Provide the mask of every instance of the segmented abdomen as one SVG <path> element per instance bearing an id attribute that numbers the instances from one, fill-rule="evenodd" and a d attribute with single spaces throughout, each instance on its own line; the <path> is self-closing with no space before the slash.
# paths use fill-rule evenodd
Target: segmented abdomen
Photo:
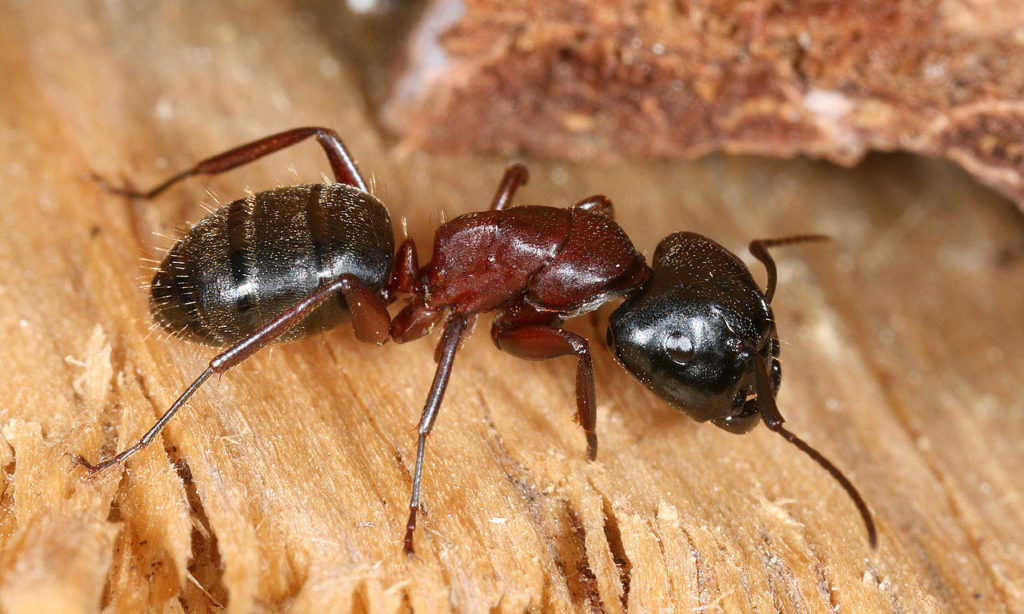
<path id="1" fill-rule="evenodd" d="M 309 184 L 260 192 L 221 207 L 200 221 L 171 249 L 153 279 L 151 287 L 151 310 L 155 320 L 170 332 L 196 342 L 217 346 L 231 345 L 256 331 L 315 289 L 342 274 L 353 274 L 375 289 L 385 285 L 395 250 L 388 211 L 375 197 L 344 184 Z M 336 326 L 346 319 L 348 311 L 343 299 L 328 301 L 279 340 L 283 341 L 301 338 Z"/>

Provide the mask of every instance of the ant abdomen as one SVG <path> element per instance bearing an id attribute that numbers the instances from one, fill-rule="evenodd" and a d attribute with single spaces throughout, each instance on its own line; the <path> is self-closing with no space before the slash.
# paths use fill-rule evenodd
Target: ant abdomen
<path id="1" fill-rule="evenodd" d="M 230 345 L 253 334 L 325 282 L 348 272 L 377 290 L 386 284 L 395 252 L 390 217 L 385 207 L 373 195 L 343 184 L 310 184 L 280 188 L 253 194 L 219 208 L 198 222 L 173 246 L 155 274 L 151 287 L 151 310 L 156 322 L 169 331 L 188 340 L 215 346 Z M 335 300 L 327 301 L 278 339 L 284 341 L 299 339 L 337 326 L 348 319 L 349 311 L 340 293 Z"/>

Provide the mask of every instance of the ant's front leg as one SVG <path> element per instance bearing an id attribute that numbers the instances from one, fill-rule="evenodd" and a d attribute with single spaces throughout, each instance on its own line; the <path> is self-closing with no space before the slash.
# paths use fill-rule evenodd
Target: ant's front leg
<path id="1" fill-rule="evenodd" d="M 586 435 L 588 460 L 596 459 L 598 444 L 596 432 L 596 407 L 592 360 L 588 342 L 584 337 L 560 328 L 561 322 L 556 314 L 539 311 L 521 301 L 503 311 L 494 318 L 492 329 L 492 339 L 501 350 L 525 359 L 540 360 L 570 355 L 578 356 L 576 384 L 577 420 Z"/>

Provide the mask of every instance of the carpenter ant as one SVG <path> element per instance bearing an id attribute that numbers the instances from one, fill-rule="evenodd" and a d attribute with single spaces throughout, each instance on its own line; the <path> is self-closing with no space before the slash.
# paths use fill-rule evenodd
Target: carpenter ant
<path id="1" fill-rule="evenodd" d="M 828 460 L 785 428 L 774 398 L 780 384 L 779 343 L 770 306 L 777 275 L 768 247 L 824 238 L 814 235 L 751 242 L 750 250 L 768 269 L 767 289 L 762 293 L 746 266 L 732 253 L 698 233 L 671 234 L 657 247 L 652 270 L 614 220 L 611 201 L 595 195 L 567 208 L 509 206 L 518 187 L 527 181 L 527 169 L 516 163 L 507 169 L 489 210 L 460 216 L 438 228 L 430 262 L 420 268 L 414 241 L 407 238 L 395 253 L 388 210 L 371 193 L 342 141 L 334 131 L 310 126 L 275 134 L 205 160 L 145 193 L 111 186 L 96 178 L 110 192 L 149 200 L 188 176 L 219 174 L 314 136 L 327 154 L 336 183 L 283 187 L 256 193 L 215 210 L 193 227 L 169 252 L 152 281 L 151 310 L 159 325 L 188 340 L 229 349 L 220 353 L 137 443 L 95 466 L 78 455 L 74 460 L 92 474 L 119 463 L 150 442 L 209 376 L 229 370 L 272 342 L 298 339 L 334 327 L 350 316 L 358 339 L 381 344 L 390 339 L 400 343 L 422 337 L 443 319 L 435 375 L 422 413 L 404 549 L 412 554 L 426 440 L 436 419 L 457 350 L 479 312 L 497 311 L 490 333 L 498 348 L 526 359 L 577 356 L 576 396 L 577 420 L 585 433 L 588 459 L 596 458 L 597 442 L 592 360 L 587 339 L 561 328 L 564 321 L 594 309 L 617 296 L 627 299 L 611 315 L 608 342 L 617 360 L 653 392 L 697 421 L 708 421 L 733 433 L 747 432 L 760 419 L 826 469 L 848 493 L 863 518 L 872 548 L 876 546 L 876 530 L 867 506 L 853 484 Z M 408 303 L 392 320 L 386 307 L 400 295 L 412 295 Z"/>

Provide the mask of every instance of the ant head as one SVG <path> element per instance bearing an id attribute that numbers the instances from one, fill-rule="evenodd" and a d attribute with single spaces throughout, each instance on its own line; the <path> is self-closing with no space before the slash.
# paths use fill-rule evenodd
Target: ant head
<path id="1" fill-rule="evenodd" d="M 651 280 L 612 313 L 608 334 L 609 347 L 619 362 L 652 391 L 697 421 L 708 421 L 730 432 L 743 433 L 753 428 L 760 419 L 755 360 L 772 364 L 772 373 L 778 373 L 772 354 L 777 346 L 772 318 L 767 302 L 743 264 L 724 248 L 700 235 L 680 233 L 664 239 L 656 252 Z M 778 376 L 771 379 L 777 389 Z"/>
<path id="2" fill-rule="evenodd" d="M 851 497 L 864 521 L 872 548 L 877 545 L 877 532 L 867 504 L 848 478 L 826 457 L 782 426 L 784 420 L 774 402 L 781 378 L 778 356 L 779 346 L 769 301 L 775 286 L 775 266 L 765 247 L 822 238 L 814 235 L 752 243 L 751 250 L 766 266 L 769 276 L 768 291 L 762 293 L 744 264 L 729 251 L 699 234 L 678 232 L 662 241 L 655 254 L 652 274 L 647 283 L 611 314 L 607 344 L 620 363 L 652 391 L 697 421 L 710 421 L 720 428 L 735 433 L 746 433 L 761 420 L 829 472 Z"/>
<path id="3" fill-rule="evenodd" d="M 618 361 L 646 386 L 667 402 L 697 421 L 710 421 L 717 426 L 734 433 L 746 433 L 761 419 L 757 395 L 755 360 L 765 360 L 757 349 L 751 347 L 740 331 L 738 315 L 717 303 L 693 296 L 689 289 L 680 288 L 672 292 L 642 292 L 623 303 L 611 316 L 608 332 L 609 347 Z"/>

